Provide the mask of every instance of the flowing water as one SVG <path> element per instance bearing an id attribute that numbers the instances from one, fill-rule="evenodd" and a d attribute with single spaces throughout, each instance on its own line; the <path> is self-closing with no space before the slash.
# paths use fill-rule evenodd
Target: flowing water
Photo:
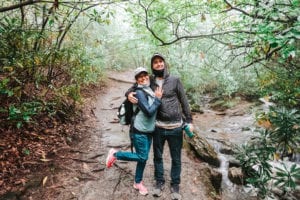
<path id="1" fill-rule="evenodd" d="M 220 112 L 207 108 L 205 109 L 203 114 L 198 114 L 194 116 L 194 122 L 197 127 L 199 127 L 201 135 L 205 137 L 215 149 L 218 154 L 218 157 L 220 161 L 220 166 L 217 170 L 222 174 L 222 181 L 221 185 L 222 195 L 222 200 L 254 199 L 254 194 L 249 193 L 247 189 L 242 186 L 237 185 L 231 182 L 228 177 L 229 160 L 233 158 L 232 153 L 232 148 L 236 145 L 240 146 L 248 141 L 254 134 L 255 125 L 254 114 L 254 105 L 251 103 L 242 101 L 233 108 L 225 111 Z M 226 150 L 224 153 L 224 149 Z"/>
<path id="2" fill-rule="evenodd" d="M 254 188 L 237 185 L 231 182 L 228 177 L 229 161 L 233 158 L 231 154 L 229 150 L 236 145 L 240 146 L 250 140 L 250 138 L 257 134 L 254 130 L 258 127 L 255 122 L 255 114 L 258 111 L 268 111 L 269 107 L 274 105 L 263 98 L 259 100 L 263 103 L 259 106 L 248 102 L 241 102 L 233 108 L 222 112 L 219 112 L 209 109 L 204 110 L 204 114 L 195 116 L 195 123 L 200 129 L 202 134 L 213 146 L 218 154 L 221 164 L 218 170 L 222 175 L 222 200 L 257 199 Z M 290 166 L 295 163 L 299 165 L 300 155 L 296 154 L 293 158 L 293 162 L 284 161 L 285 165 Z M 270 162 L 272 166 L 282 168 L 282 162 Z"/>

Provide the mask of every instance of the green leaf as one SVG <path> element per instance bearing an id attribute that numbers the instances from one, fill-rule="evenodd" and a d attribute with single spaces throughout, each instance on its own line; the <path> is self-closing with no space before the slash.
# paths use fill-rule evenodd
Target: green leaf
<path id="1" fill-rule="evenodd" d="M 25 155 L 29 155 L 30 154 L 30 150 L 25 148 L 24 147 L 23 152 Z"/>
<path id="2" fill-rule="evenodd" d="M 283 177 L 286 176 L 286 173 L 282 172 L 276 172 L 276 175 L 279 176 Z"/>
<path id="3" fill-rule="evenodd" d="M 49 25 L 52 26 L 54 23 L 54 19 L 50 19 L 49 21 Z"/>
<path id="4" fill-rule="evenodd" d="M 18 121 L 20 122 L 17 122 L 17 125 L 16 125 L 19 130 L 22 126 L 22 122 Z"/>
<path id="5" fill-rule="evenodd" d="M 274 42 L 275 43 L 271 43 L 270 46 L 272 48 L 276 48 L 278 45 L 278 43 Z"/>
<path id="6" fill-rule="evenodd" d="M 27 116 L 23 116 L 23 120 L 27 122 L 29 122 L 31 118 L 30 116 L 26 115 Z"/>

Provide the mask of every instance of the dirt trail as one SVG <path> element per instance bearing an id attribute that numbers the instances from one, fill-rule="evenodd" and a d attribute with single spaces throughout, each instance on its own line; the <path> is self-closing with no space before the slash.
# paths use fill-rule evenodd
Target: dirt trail
<path id="1" fill-rule="evenodd" d="M 29 188 L 25 194 L 19 199 L 39 199 L 48 200 L 53 199 L 66 200 L 70 199 L 87 200 L 109 200 L 118 199 L 122 200 L 149 199 L 170 199 L 170 169 L 171 163 L 169 153 L 166 144 L 164 153 L 166 185 L 163 196 L 159 198 L 154 198 L 151 193 L 153 189 L 154 180 L 152 175 L 154 171 L 152 149 L 147 164 L 144 174 L 144 182 L 150 193 L 149 195 L 144 197 L 140 195 L 133 189 L 133 185 L 135 168 L 135 162 L 123 162 L 117 161 L 116 165 L 109 169 L 105 169 L 105 159 L 108 151 L 111 147 L 120 148 L 124 150 L 130 151 L 128 133 L 128 127 L 115 123 L 117 108 L 123 100 L 125 91 L 132 85 L 125 81 L 133 81 L 132 75 L 133 71 L 118 73 L 110 73 L 112 77 L 108 79 L 106 88 L 100 91 L 96 99 L 86 106 L 87 112 L 86 118 L 88 119 L 82 126 L 87 127 L 87 131 L 78 134 L 81 140 L 74 148 L 64 150 L 66 159 L 62 159 L 64 165 L 53 165 L 52 171 L 43 174 L 44 178 L 40 184 L 45 186 Z M 196 200 L 200 199 L 207 200 L 213 199 L 207 195 L 207 187 L 199 174 L 198 169 L 206 165 L 206 164 L 199 161 L 191 160 L 184 149 L 182 156 L 182 182 L 180 190 L 183 199 Z"/>
<path id="2" fill-rule="evenodd" d="M 82 193 L 79 199 L 95 199 L 95 197 L 101 197 L 101 199 L 158 199 L 151 196 L 154 182 L 153 175 L 153 170 L 154 172 L 152 149 L 151 151 L 144 175 L 144 181 L 150 192 L 149 196 L 143 197 L 136 191 L 132 188 L 136 162 L 122 162 L 118 161 L 116 166 L 109 169 L 105 169 L 100 180 L 94 182 L 90 182 L 83 186 L 82 190 L 87 192 Z M 106 92 L 100 95 L 97 105 L 96 115 L 99 120 L 98 126 L 101 131 L 101 148 L 107 151 L 111 147 L 116 147 L 121 146 L 125 150 L 129 151 L 128 144 L 129 144 L 128 135 L 128 127 L 115 123 L 111 123 L 116 116 L 116 109 L 120 104 L 124 98 L 124 93 L 132 84 L 118 81 L 110 80 Z M 183 154 L 182 177 L 181 192 L 183 196 L 183 199 L 209 199 L 205 194 L 204 184 L 200 181 L 196 179 L 197 173 L 197 165 L 200 165 L 191 160 L 187 156 L 185 151 Z M 170 178 L 170 166 L 171 166 L 169 153 L 166 147 L 164 156 L 165 164 L 165 176 L 167 180 L 165 191 L 163 195 L 160 199 L 170 199 L 170 192 L 169 188 Z M 113 77 L 119 80 L 133 81 L 132 76 L 133 72 L 129 71 Z M 100 162 L 105 163 L 105 156 L 102 156 Z"/>

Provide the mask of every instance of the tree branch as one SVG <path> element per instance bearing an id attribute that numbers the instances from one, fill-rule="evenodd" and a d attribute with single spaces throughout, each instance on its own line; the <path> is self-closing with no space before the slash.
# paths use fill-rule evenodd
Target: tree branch
<path id="1" fill-rule="evenodd" d="M 108 4 L 112 4 L 120 1 L 108 1 L 106 2 L 102 1 L 96 2 L 98 1 L 83 1 L 79 2 L 65 1 L 61 1 L 57 2 L 53 0 L 52 1 L 42 0 L 28 0 L 23 2 L 9 6 L 0 8 L 0 12 L 4 12 L 17 9 L 22 7 L 25 6 L 34 4 L 39 3 L 43 3 L 58 4 L 56 3 L 63 4 L 71 4 L 71 5 L 80 3 L 81 4 L 87 4 L 97 5 L 102 4 L 100 5 Z M 130 0 L 121 0 L 122 3 Z"/>
<path id="2" fill-rule="evenodd" d="M 28 0 L 17 4 L 5 7 L 0 8 L 0 12 L 5 12 L 11 10 L 17 9 L 22 7 L 24 6 L 31 5 L 36 3 L 40 3 L 43 1 L 41 0 Z"/>
<path id="3" fill-rule="evenodd" d="M 266 59 L 263 57 L 261 58 L 259 58 L 254 60 L 248 64 L 241 67 L 242 68 L 246 68 L 252 65 L 260 62 Z"/>
<path id="4" fill-rule="evenodd" d="M 145 22 L 147 30 L 159 41 L 163 44 L 164 42 L 150 27 L 148 21 L 148 9 L 154 1 L 151 2 L 147 8 L 143 5 L 142 4 L 140 0 L 139 1 L 139 5 L 144 9 L 145 15 L 146 19 L 145 17 Z"/>
<path id="5" fill-rule="evenodd" d="M 190 39 L 207 38 L 211 38 L 215 36 L 222 36 L 234 33 L 235 34 L 239 34 L 243 33 L 248 34 L 255 34 L 257 33 L 245 30 L 244 31 L 242 30 L 239 31 L 235 30 L 231 30 L 227 31 L 215 33 L 202 34 L 196 35 L 188 35 L 177 37 L 174 39 L 170 41 L 166 42 L 161 39 L 157 36 L 154 37 L 156 38 L 161 42 L 161 46 L 164 46 L 169 45 L 175 43 L 180 40 L 185 39 Z M 154 32 L 154 31 L 149 28 L 151 33 Z"/>
<path id="6" fill-rule="evenodd" d="M 259 15 L 257 13 L 255 14 L 251 14 L 247 12 L 246 11 L 236 7 L 231 4 L 226 0 L 223 1 L 230 7 L 230 8 L 225 11 L 234 10 L 235 10 L 243 14 L 252 18 L 258 19 L 262 19 L 266 20 L 265 19 L 269 21 L 283 23 L 290 23 L 296 21 L 297 21 L 297 16 L 290 18 L 287 20 L 280 19 L 276 19 L 266 16 L 268 17 Z"/>

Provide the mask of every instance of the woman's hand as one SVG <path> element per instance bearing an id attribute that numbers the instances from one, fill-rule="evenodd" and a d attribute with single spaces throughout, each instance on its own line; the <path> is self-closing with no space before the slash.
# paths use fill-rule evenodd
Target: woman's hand
<path id="1" fill-rule="evenodd" d="M 138 103 L 138 99 L 135 97 L 136 93 L 137 92 L 131 92 L 127 95 L 129 96 L 127 97 L 130 102 L 134 104 L 137 104 Z"/>
<path id="2" fill-rule="evenodd" d="M 162 87 L 157 87 L 155 90 L 155 96 L 160 99 L 162 98 L 163 91 Z"/>

